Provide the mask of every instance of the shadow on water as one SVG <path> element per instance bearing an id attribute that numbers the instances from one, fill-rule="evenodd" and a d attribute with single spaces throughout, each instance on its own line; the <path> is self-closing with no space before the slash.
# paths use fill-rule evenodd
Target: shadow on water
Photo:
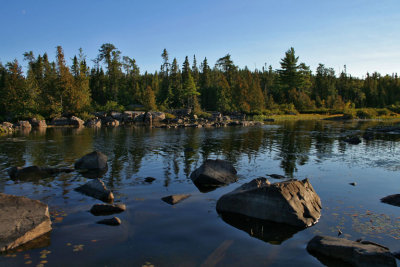
<path id="1" fill-rule="evenodd" d="M 230 225 L 247 233 L 251 236 L 271 244 L 275 245 L 279 245 L 286 240 L 290 238 L 299 231 L 303 230 L 305 229 L 288 225 L 254 218 L 238 214 L 228 213 L 218 213 L 223 220 L 223 221 Z"/>

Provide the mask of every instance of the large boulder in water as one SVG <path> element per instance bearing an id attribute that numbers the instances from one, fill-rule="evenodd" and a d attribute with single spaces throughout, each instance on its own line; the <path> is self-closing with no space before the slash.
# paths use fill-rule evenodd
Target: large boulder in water
<path id="1" fill-rule="evenodd" d="M 104 170 L 108 168 L 107 161 L 108 159 L 106 155 L 100 152 L 96 151 L 87 154 L 75 162 L 75 169 L 80 170 L 94 171 L 97 170 Z"/>
<path id="2" fill-rule="evenodd" d="M 0 251 L 10 250 L 30 241 L 48 232 L 51 230 L 51 222 L 47 205 L 39 201 L 28 199 L 30 198 L 16 196 L 0 193 Z"/>
<path id="3" fill-rule="evenodd" d="M 338 266 L 343 265 L 344 262 L 352 265 L 350 266 L 397 266 L 395 258 L 390 252 L 388 248 L 372 242 L 366 241 L 356 242 L 341 238 L 326 236 L 316 236 L 311 240 L 310 240 L 307 246 L 307 250 L 314 255 L 323 263 L 329 266 Z"/>
<path id="4" fill-rule="evenodd" d="M 8 173 L 11 179 L 22 180 L 32 180 L 44 178 L 64 172 L 68 173 L 74 171 L 74 169 L 66 168 L 58 168 L 46 167 L 34 166 L 31 166 L 27 167 L 12 167 L 8 169 Z"/>
<path id="5" fill-rule="evenodd" d="M 223 212 L 236 213 L 255 218 L 291 225 L 298 227 L 306 227 L 315 224 L 321 216 L 321 202 L 319 197 L 314 190 L 307 178 L 301 181 L 293 180 L 271 184 L 266 178 L 259 178 L 243 185 L 231 192 L 222 196 L 218 201 L 216 208 L 218 212 Z"/>
<path id="6" fill-rule="evenodd" d="M 216 159 L 218 160 L 206 160 L 199 168 L 192 172 L 190 177 L 194 183 L 198 188 L 210 188 L 223 185 L 229 184 L 238 180 L 237 175 L 236 177 L 237 172 L 235 168 L 229 162 L 222 160 Z"/>

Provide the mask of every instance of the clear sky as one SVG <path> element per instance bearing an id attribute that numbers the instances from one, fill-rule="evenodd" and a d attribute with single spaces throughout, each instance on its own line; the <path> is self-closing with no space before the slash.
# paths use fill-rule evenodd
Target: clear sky
<path id="1" fill-rule="evenodd" d="M 251 69 L 260 68 L 266 63 L 276 69 L 280 67 L 279 62 L 286 50 L 293 46 L 301 62 L 305 62 L 314 72 L 319 62 L 338 71 L 346 64 L 348 73 L 360 77 L 369 72 L 377 71 L 383 74 L 400 73 L 400 0 L 346 0 L 317 0 L 313 1 L 301 0 L 259 0 L 255 1 L 233 0 L 203 0 L 199 1 L 179 0 L 142 1 L 100 0 L 93 1 L 17 0 L 12 1 L 0 0 L 0 22 L 2 26 L 0 36 L 0 60 L 3 64 L 16 58 L 24 65 L 22 53 L 32 50 L 36 56 L 45 52 L 54 60 L 57 44 L 64 48 L 66 58 L 72 58 L 82 48 L 88 59 L 95 59 L 102 43 L 113 43 L 124 55 L 135 58 L 142 72 L 158 70 L 161 64 L 161 53 L 165 47 L 169 53 L 171 62 L 176 57 L 180 66 L 187 54 L 191 60 L 195 53 L 199 64 L 206 56 L 212 66 L 218 58 L 230 53 L 235 64 L 241 67 L 247 66 Z"/>

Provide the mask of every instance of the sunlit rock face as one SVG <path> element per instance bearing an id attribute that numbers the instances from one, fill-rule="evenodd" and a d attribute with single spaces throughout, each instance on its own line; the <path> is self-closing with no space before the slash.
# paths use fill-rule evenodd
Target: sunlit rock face
<path id="1" fill-rule="evenodd" d="M 50 231 L 51 229 L 51 221 L 47 205 L 37 200 L 32 200 L 28 198 L 0 193 L 0 251 L 4 251 L 13 249 L 34 239 Z"/>
<path id="2" fill-rule="evenodd" d="M 243 185 L 231 192 L 222 196 L 218 201 L 216 207 L 218 212 L 227 212 L 240 214 L 254 218 L 271 221 L 279 223 L 283 223 L 298 227 L 307 227 L 316 223 L 320 217 L 322 205 L 319 197 L 307 178 L 301 181 L 295 180 L 286 181 L 272 184 L 265 178 L 259 178 Z"/>

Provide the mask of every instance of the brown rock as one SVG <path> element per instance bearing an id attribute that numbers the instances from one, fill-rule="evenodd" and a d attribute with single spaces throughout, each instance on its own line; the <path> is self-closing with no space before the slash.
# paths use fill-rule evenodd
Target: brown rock
<path id="1" fill-rule="evenodd" d="M 354 266 L 397 266 L 394 256 L 390 253 L 389 249 L 378 244 L 366 241 L 359 242 L 351 241 L 346 239 L 327 236 L 316 236 L 311 240 L 310 240 L 307 246 L 307 250 L 323 262 L 329 264 L 329 260 L 339 260 L 350 264 Z M 339 262 L 335 262 L 335 266 L 339 264 Z"/>
<path id="2" fill-rule="evenodd" d="M 163 201 L 169 204 L 174 205 L 184 200 L 185 199 L 189 198 L 192 195 L 188 194 L 176 194 L 178 195 L 173 195 L 167 196 L 162 198 Z"/>
<path id="3" fill-rule="evenodd" d="M 104 184 L 100 179 L 95 179 L 75 189 L 75 191 L 82 193 L 95 198 L 101 200 L 105 202 L 111 202 L 114 200 L 114 196 L 112 192 L 109 190 L 107 188 Z"/>
<path id="4" fill-rule="evenodd" d="M 15 248 L 44 234 L 51 230 L 51 223 L 48 208 L 48 206 L 41 202 L 36 200 L 32 200 L 28 198 L 4 194 L 0 192 L 0 251 L 4 251 Z"/>
<path id="5" fill-rule="evenodd" d="M 216 208 L 218 212 L 227 212 L 240 214 L 251 217 L 280 223 L 284 223 L 299 227 L 306 227 L 316 223 L 321 215 L 321 202 L 307 178 L 302 181 L 293 180 L 271 184 L 266 178 L 259 178 L 243 185 L 231 192 L 222 196 L 218 201 Z"/>
<path id="6" fill-rule="evenodd" d="M 114 226 L 117 226 L 121 224 L 121 220 L 117 217 L 112 217 L 114 218 L 106 219 L 96 222 L 99 224 L 102 224 Z"/>
<path id="7" fill-rule="evenodd" d="M 110 215 L 116 213 L 120 213 L 126 210 L 126 206 L 123 204 L 97 204 L 93 205 L 90 211 L 93 215 L 97 216 L 102 215 Z"/>

